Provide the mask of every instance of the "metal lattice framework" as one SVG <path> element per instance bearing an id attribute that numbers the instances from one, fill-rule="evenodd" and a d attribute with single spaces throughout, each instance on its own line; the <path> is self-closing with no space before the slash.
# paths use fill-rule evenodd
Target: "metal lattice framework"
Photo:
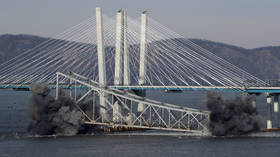
<path id="1" fill-rule="evenodd" d="M 70 95 L 76 100 L 77 104 L 88 97 L 94 97 L 96 101 L 101 96 L 105 98 L 106 104 L 105 108 L 102 108 L 102 106 L 98 105 L 99 103 L 95 101 L 94 106 L 100 110 L 104 110 L 103 112 L 92 112 L 92 114 L 87 113 L 81 109 L 80 109 L 87 119 L 87 124 L 92 124 L 113 127 L 125 127 L 136 128 L 151 129 L 175 131 L 180 131 L 194 133 L 205 134 L 209 133 L 207 127 L 208 129 L 209 117 L 209 112 L 185 107 L 180 107 L 175 105 L 164 103 L 157 101 L 138 96 L 130 92 L 126 91 L 118 90 L 110 87 L 104 88 L 97 82 L 94 81 L 75 73 L 68 75 L 58 72 L 57 75 L 57 80 L 62 80 L 68 82 L 71 89 Z M 81 97 L 78 100 L 75 94 L 71 91 L 76 90 L 80 86 L 87 87 L 88 91 Z M 140 103 L 145 107 L 141 112 L 138 112 L 137 108 Z M 57 98 L 59 95 L 59 89 L 62 84 L 59 84 L 60 81 L 58 81 L 56 87 L 57 85 Z M 105 115 L 100 115 L 102 113 Z"/>

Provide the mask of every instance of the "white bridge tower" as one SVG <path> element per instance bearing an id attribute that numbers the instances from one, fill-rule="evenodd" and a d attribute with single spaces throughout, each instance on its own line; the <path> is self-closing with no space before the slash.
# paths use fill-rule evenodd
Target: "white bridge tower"
<path id="1" fill-rule="evenodd" d="M 97 40 L 97 44 L 98 62 L 98 70 L 99 80 L 99 84 L 104 87 L 107 85 L 106 78 L 106 68 L 105 59 L 104 46 L 103 27 L 102 11 L 101 8 L 96 8 L 96 22 Z M 99 99 L 100 107 L 101 105 L 99 112 L 102 117 L 102 121 L 106 121 L 107 119 L 106 108 L 107 106 L 106 101 L 105 94 L 101 94 Z"/>

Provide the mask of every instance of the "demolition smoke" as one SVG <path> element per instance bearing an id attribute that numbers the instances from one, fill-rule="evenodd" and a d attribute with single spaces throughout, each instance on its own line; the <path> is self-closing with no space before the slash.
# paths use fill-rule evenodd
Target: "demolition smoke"
<path id="1" fill-rule="evenodd" d="M 248 96 L 243 99 L 241 97 L 237 97 L 233 99 L 223 100 L 219 94 L 214 92 L 210 92 L 206 94 L 208 99 L 207 102 L 207 108 L 211 111 L 210 118 L 210 129 L 213 135 L 217 136 L 238 135 L 247 134 L 253 132 L 259 131 L 262 124 L 262 119 L 257 113 L 256 109 L 252 105 L 252 97 Z"/>
<path id="2" fill-rule="evenodd" d="M 61 94 L 58 100 L 56 100 L 51 96 L 49 94 L 50 90 L 47 86 L 37 85 L 31 85 L 30 88 L 32 92 L 31 101 L 31 121 L 29 125 L 28 130 L 31 134 L 48 135 L 65 135 L 69 136 L 78 134 L 86 129 L 83 123 L 85 118 L 83 114 L 80 112 L 75 103 L 70 97 L 65 94 Z M 93 111 L 89 108 L 83 108 L 87 111 Z M 84 106 L 93 106 L 91 105 L 81 105 Z M 59 92 L 62 93 L 64 92 Z"/>

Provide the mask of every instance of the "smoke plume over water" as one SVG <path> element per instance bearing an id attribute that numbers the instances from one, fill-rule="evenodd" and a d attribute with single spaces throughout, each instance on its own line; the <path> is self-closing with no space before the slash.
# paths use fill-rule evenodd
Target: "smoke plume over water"
<path id="1" fill-rule="evenodd" d="M 48 135 L 66 135 L 68 136 L 77 134 L 85 129 L 83 125 L 85 117 L 78 109 L 74 101 L 70 97 L 65 94 L 60 94 L 59 99 L 55 100 L 50 94 L 50 90 L 47 86 L 37 85 L 34 84 L 30 87 L 32 92 L 31 101 L 31 121 L 29 125 L 28 130 L 31 134 Z M 64 92 L 59 92 L 62 93 Z"/>
<path id="2" fill-rule="evenodd" d="M 238 135 L 247 134 L 253 132 L 259 131 L 262 125 L 262 119 L 257 113 L 256 109 L 252 105 L 252 97 L 248 96 L 245 98 L 237 97 L 233 99 L 223 100 L 219 94 L 214 92 L 207 92 L 207 108 L 211 111 L 210 118 L 210 128 L 212 135 L 217 136 Z"/>

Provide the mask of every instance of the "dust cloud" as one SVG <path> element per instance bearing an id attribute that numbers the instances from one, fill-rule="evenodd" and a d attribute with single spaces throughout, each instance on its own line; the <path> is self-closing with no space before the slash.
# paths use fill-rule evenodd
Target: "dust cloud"
<path id="1" fill-rule="evenodd" d="M 32 95 L 30 99 L 31 103 L 31 110 L 30 114 L 31 118 L 31 121 L 29 125 L 28 130 L 31 134 L 44 135 L 61 135 L 70 136 L 75 135 L 79 133 L 84 133 L 88 128 L 84 125 L 85 117 L 76 106 L 75 102 L 71 99 L 69 95 L 65 94 L 62 90 L 57 101 L 53 96 L 50 95 L 50 89 L 45 85 L 32 84 L 30 88 L 32 92 Z M 80 105 L 85 107 L 85 112 L 92 111 L 92 108 L 86 107 L 85 106 L 93 106 L 91 105 L 86 105 L 87 103 Z"/>
<path id="2" fill-rule="evenodd" d="M 224 100 L 219 93 L 213 92 L 207 92 L 207 100 L 206 104 L 208 109 L 211 111 L 210 116 L 210 124 L 209 124 L 212 135 L 217 136 L 233 136 L 246 134 L 259 131 L 263 123 L 261 115 L 260 117 L 255 109 L 252 105 L 253 96 L 247 96 L 244 98 L 240 97 L 236 97 L 232 99 L 228 99 Z"/>

